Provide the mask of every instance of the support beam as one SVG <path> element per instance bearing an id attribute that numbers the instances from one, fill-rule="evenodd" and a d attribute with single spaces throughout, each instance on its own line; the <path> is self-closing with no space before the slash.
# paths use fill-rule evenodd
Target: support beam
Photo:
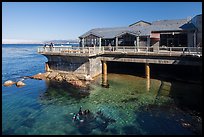
<path id="1" fill-rule="evenodd" d="M 82 46 L 84 49 L 84 38 L 82 38 Z"/>
<path id="2" fill-rule="evenodd" d="M 49 62 L 45 62 L 45 71 L 47 72 L 51 71 L 50 70 L 48 63 Z"/>
<path id="3" fill-rule="evenodd" d="M 101 38 L 99 38 L 99 48 L 101 51 Z"/>
<path id="4" fill-rule="evenodd" d="M 147 79 L 150 79 L 150 67 L 149 63 L 145 63 L 145 74 Z"/>
<path id="5" fill-rule="evenodd" d="M 106 61 L 102 61 L 102 73 L 106 75 L 107 75 L 107 62 Z"/>
<path id="6" fill-rule="evenodd" d="M 116 37 L 116 51 L 118 48 L 118 37 Z"/>
<path id="7" fill-rule="evenodd" d="M 137 44 L 136 43 L 137 49 L 138 52 L 139 50 L 139 36 L 136 37 L 136 42 Z"/>

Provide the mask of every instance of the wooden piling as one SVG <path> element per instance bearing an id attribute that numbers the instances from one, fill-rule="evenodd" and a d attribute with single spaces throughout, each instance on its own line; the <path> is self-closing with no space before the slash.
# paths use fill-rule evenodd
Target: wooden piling
<path id="1" fill-rule="evenodd" d="M 150 79 L 150 67 L 149 63 L 145 63 L 145 68 L 146 78 Z"/>
<path id="2" fill-rule="evenodd" d="M 106 61 L 102 61 L 102 71 L 103 69 L 102 73 L 106 75 L 107 75 L 107 62 Z"/>

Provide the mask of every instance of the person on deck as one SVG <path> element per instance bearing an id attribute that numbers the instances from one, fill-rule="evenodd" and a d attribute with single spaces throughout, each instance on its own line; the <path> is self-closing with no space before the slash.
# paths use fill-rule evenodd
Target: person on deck
<path id="1" fill-rule="evenodd" d="M 110 52 L 112 49 L 111 43 L 109 43 L 108 47 Z"/>

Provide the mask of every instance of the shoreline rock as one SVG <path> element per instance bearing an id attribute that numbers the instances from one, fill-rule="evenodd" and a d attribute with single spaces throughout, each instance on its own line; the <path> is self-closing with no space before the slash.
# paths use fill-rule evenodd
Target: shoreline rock
<path id="1" fill-rule="evenodd" d="M 21 81 L 18 81 L 16 84 L 17 87 L 21 87 L 27 85 Z"/>
<path id="2" fill-rule="evenodd" d="M 72 73 L 66 73 L 54 71 L 51 72 L 39 73 L 35 75 L 31 76 L 24 76 L 23 78 L 27 79 L 27 78 L 39 80 L 54 80 L 60 82 L 65 82 L 72 85 L 73 86 L 79 88 L 87 88 L 88 84 L 89 86 L 90 81 L 92 81 L 93 80 L 90 75 L 76 75 Z M 16 82 L 9 80 L 3 83 L 4 86 L 12 86 L 10 85 L 16 84 L 17 87 L 21 87 L 27 85 L 21 81 Z"/>
<path id="3" fill-rule="evenodd" d="M 8 81 L 5 81 L 3 85 L 8 87 L 9 86 L 13 86 L 11 85 L 15 84 L 17 83 L 11 80 L 6 80 Z"/>
<path id="4" fill-rule="evenodd" d="M 45 76 L 46 79 L 51 80 L 55 80 L 59 82 L 68 82 L 66 83 L 70 84 L 75 87 L 80 88 L 86 88 L 88 84 L 86 84 L 85 80 L 80 79 L 79 77 L 71 73 L 63 73 L 52 71 L 54 72 L 51 72 Z"/>

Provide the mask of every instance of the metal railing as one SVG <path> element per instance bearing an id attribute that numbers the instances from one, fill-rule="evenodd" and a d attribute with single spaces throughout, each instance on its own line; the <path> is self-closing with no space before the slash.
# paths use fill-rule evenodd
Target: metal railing
<path id="1" fill-rule="evenodd" d="M 52 47 L 38 47 L 38 53 L 57 53 L 72 54 L 79 54 L 90 55 L 94 55 L 102 53 L 103 50 L 101 48 L 97 47 L 78 47 L 62 46 L 56 46 Z"/>
<path id="2" fill-rule="evenodd" d="M 141 46 L 138 48 L 134 46 L 123 46 L 113 47 L 111 48 L 107 46 L 97 47 L 79 47 L 61 46 L 56 46 L 54 47 L 38 47 L 38 53 L 62 53 L 66 54 L 83 55 L 88 55 L 86 56 L 101 54 L 107 53 L 111 54 L 122 53 L 133 53 L 152 54 L 163 54 L 171 56 L 174 55 L 193 55 L 202 56 L 202 47 L 151 47 Z"/>

